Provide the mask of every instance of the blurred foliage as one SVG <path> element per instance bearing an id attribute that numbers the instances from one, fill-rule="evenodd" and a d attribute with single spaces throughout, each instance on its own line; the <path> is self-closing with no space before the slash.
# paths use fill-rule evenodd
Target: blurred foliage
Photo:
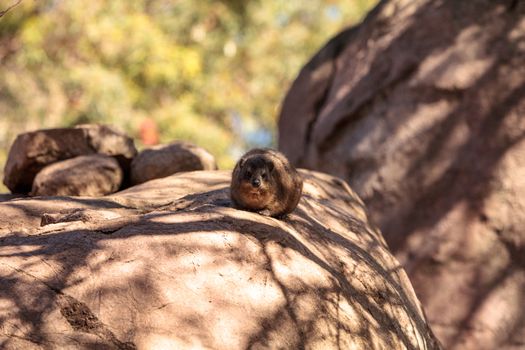
<path id="1" fill-rule="evenodd" d="M 155 0 L 61 0 L 24 0 L 0 19 L 0 161 L 4 161 L 8 147 L 18 133 L 40 128 L 71 126 L 79 123 L 98 122 L 113 124 L 138 138 L 141 121 L 149 117 L 158 123 L 161 142 L 183 139 L 195 142 L 211 151 L 217 158 L 221 168 L 231 167 L 236 156 L 249 147 L 272 145 L 278 106 L 289 85 L 307 59 L 329 38 L 344 27 L 356 23 L 377 0 L 321 0 L 299 1 L 263 0 L 181 1 Z"/>

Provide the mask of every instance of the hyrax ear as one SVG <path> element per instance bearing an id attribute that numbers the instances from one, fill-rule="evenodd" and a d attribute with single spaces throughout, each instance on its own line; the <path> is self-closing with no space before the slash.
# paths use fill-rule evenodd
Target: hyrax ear
<path id="1" fill-rule="evenodd" d="M 269 173 L 270 171 L 271 173 L 274 169 L 274 163 L 272 161 L 268 161 L 267 165 Z"/>
<path id="2" fill-rule="evenodd" d="M 238 163 L 240 169 L 241 168 L 244 166 L 246 158 L 245 160 L 245 158 L 241 158 Z"/>

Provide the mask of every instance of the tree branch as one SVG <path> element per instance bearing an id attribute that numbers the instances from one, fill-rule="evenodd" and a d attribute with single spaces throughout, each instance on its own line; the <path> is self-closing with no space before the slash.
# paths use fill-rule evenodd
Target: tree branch
<path id="1" fill-rule="evenodd" d="M 17 0 L 17 2 L 10 6 L 6 9 L 2 11 L 0 11 L 0 17 L 4 16 L 5 14 L 13 8 L 20 4 L 22 0 Z"/>

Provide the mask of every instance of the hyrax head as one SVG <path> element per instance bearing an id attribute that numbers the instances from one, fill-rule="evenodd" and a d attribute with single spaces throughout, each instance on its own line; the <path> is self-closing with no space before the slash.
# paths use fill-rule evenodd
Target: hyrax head
<path id="1" fill-rule="evenodd" d="M 240 168 L 240 179 L 244 188 L 249 189 L 253 192 L 266 192 L 272 184 L 272 173 L 274 169 L 274 165 L 272 161 L 263 156 L 252 156 L 241 160 L 239 164 Z"/>

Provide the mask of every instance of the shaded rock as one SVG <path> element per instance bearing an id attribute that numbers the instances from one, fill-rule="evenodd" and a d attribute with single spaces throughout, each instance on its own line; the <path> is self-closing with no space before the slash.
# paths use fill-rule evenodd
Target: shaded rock
<path id="1" fill-rule="evenodd" d="M 83 124 L 74 128 L 83 130 L 89 145 L 98 153 L 117 157 L 121 157 L 128 160 L 132 160 L 136 156 L 137 152 L 132 138 L 112 127 L 107 125 Z"/>
<path id="2" fill-rule="evenodd" d="M 26 197 L 26 195 L 16 194 L 9 194 L 5 193 L 7 194 L 0 194 L 0 202 L 5 201 L 11 200 L 13 199 Z"/>
<path id="3" fill-rule="evenodd" d="M 104 220 L 115 219 L 121 217 L 121 215 L 115 212 L 107 210 L 98 209 L 98 210 L 79 208 L 73 209 L 66 209 L 62 210 L 58 213 L 44 213 L 41 217 L 41 226 L 59 223 L 76 221 L 89 222 Z"/>
<path id="4" fill-rule="evenodd" d="M 47 166 L 38 173 L 34 180 L 31 195 L 36 196 L 83 196 L 94 197 L 101 196 L 115 192 L 119 189 L 123 176 L 122 171 L 117 161 L 113 158 L 109 156 L 98 154 L 81 156 L 70 159 L 57 162 Z"/>
<path id="5" fill-rule="evenodd" d="M 131 166 L 131 184 L 136 185 L 153 179 L 165 177 L 173 174 L 179 172 L 202 170 L 217 170 L 217 165 L 214 156 L 204 149 L 188 142 L 177 141 L 172 143 L 154 146 L 143 150 L 133 159 Z"/>
<path id="6" fill-rule="evenodd" d="M 18 135 L 10 149 L 4 171 L 4 184 L 14 193 L 28 193 L 31 189 L 33 180 L 37 173 L 46 166 L 55 162 L 83 155 L 99 153 L 115 157 L 125 172 L 129 167 L 131 160 L 137 153 L 132 139 L 120 132 L 108 126 L 102 125 L 80 125 L 74 128 L 64 128 L 41 130 Z"/>
<path id="7" fill-rule="evenodd" d="M 0 203 L 0 241 L 3 247 L 0 259 L 0 308 L 3 312 L 0 342 L 5 349 L 76 348 L 161 349 L 244 349 L 251 348 L 294 349 L 307 348 L 330 349 L 438 349 L 406 274 L 388 250 L 380 232 L 369 225 L 363 204 L 344 182 L 324 174 L 304 171 L 304 194 L 297 209 L 284 221 L 229 208 L 230 171 L 201 171 L 183 173 L 149 182 L 109 196 L 98 199 L 58 197 L 13 200 Z M 55 222 L 39 226 L 44 215 L 55 217 Z"/>
<path id="8" fill-rule="evenodd" d="M 324 171 L 345 178 L 363 199 L 390 246 L 405 266 L 437 335 L 447 349 L 517 349 L 525 345 L 525 230 L 525 117 L 525 3 L 516 1 L 416 1 L 392 0 L 382 2 L 360 26 L 348 30 L 335 37 L 304 67 L 285 99 L 279 122 L 279 147 L 295 165 Z"/>

